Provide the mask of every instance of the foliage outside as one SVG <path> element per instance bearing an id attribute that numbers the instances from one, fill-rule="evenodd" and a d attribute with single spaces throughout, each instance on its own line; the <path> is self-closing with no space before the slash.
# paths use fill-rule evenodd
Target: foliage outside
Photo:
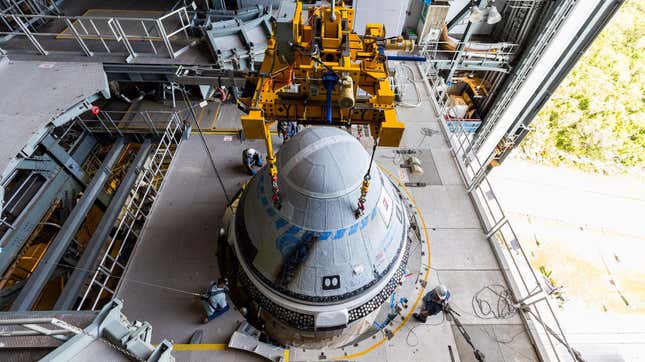
<path id="1" fill-rule="evenodd" d="M 645 40 L 645 0 L 627 0 L 617 12 L 543 108 L 531 125 L 531 131 L 520 147 L 519 157 L 549 164 L 571 166 L 589 171 L 608 174 L 629 173 L 645 176 L 645 64 L 644 60 Z"/>

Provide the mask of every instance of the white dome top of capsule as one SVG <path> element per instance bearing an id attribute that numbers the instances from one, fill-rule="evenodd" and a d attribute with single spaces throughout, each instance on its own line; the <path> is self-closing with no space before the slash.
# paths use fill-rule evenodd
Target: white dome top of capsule
<path id="1" fill-rule="evenodd" d="M 360 187 L 369 162 L 369 155 L 359 142 L 349 134 L 336 128 L 326 127 L 312 128 L 295 136 L 282 147 L 278 156 L 278 162 L 280 169 L 280 178 L 284 186 L 305 196 L 324 199 L 340 197 L 346 195 Z"/>
<path id="2" fill-rule="evenodd" d="M 361 185 L 369 163 L 369 154 L 355 138 L 341 129 L 330 127 L 319 127 L 305 129 L 287 142 L 277 154 L 277 166 L 279 170 L 279 184 L 281 191 L 282 208 L 276 211 L 287 221 L 311 230 L 324 231 L 346 227 L 356 222 L 354 215 L 360 193 Z M 376 206 L 377 195 L 381 194 L 381 176 L 375 164 L 371 171 L 370 195 L 366 203 L 366 215 Z M 270 193 L 271 187 L 270 177 L 260 177 L 261 188 Z"/>

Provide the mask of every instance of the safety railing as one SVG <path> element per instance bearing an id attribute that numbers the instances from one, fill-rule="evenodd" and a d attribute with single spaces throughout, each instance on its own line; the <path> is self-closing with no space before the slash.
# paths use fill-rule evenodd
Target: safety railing
<path id="1" fill-rule="evenodd" d="M 453 42 L 439 40 L 425 42 L 420 49 L 420 54 L 427 58 L 424 75 L 440 69 L 477 70 L 507 72 L 510 70 L 510 64 L 518 48 L 518 44 L 506 43 L 498 43 L 498 47 L 489 46 L 489 49 L 483 48 L 470 49 L 471 45 L 476 43 L 469 42 L 465 43 L 461 42 Z"/>
<path id="2" fill-rule="evenodd" d="M 177 112 L 173 111 L 101 111 L 95 115 L 88 112 L 76 117 L 75 120 L 85 131 L 92 133 L 106 133 L 112 136 L 117 135 L 122 136 L 129 133 L 140 133 L 158 136 L 162 135 L 169 121 L 178 116 L 182 119 L 186 119 L 189 115 L 187 110 Z"/>
<path id="3" fill-rule="evenodd" d="M 98 55 L 125 55 L 127 63 L 140 55 L 175 58 L 191 46 L 191 39 L 188 32 L 191 22 L 187 9 L 183 7 L 159 17 L 116 17 L 94 16 L 64 16 L 37 14 L 9 13 L 0 13 L 0 44 L 6 53 L 25 51 L 24 47 L 16 43 L 14 37 L 24 37 L 39 54 L 46 56 L 52 54 L 78 54 L 92 57 Z"/>
<path id="4" fill-rule="evenodd" d="M 138 233 L 143 226 L 151 205 L 159 190 L 162 180 L 182 138 L 184 128 L 184 124 L 178 115 L 174 114 L 167 123 L 157 147 L 141 170 L 129 199 L 121 213 L 116 229 L 108 239 L 101 259 L 88 284 L 78 305 L 77 310 L 87 309 L 95 310 L 103 306 L 98 304 L 102 300 L 109 300 L 115 296 L 134 244 L 139 237 Z"/>
<path id="5" fill-rule="evenodd" d="M 63 0 L 2 0 L 0 3 L 0 14 L 45 14 L 58 13 L 60 12 L 59 5 Z"/>
<path id="6" fill-rule="evenodd" d="M 462 118 L 446 116 L 444 119 L 449 130 L 452 133 L 462 129 L 469 133 L 475 133 L 481 124 L 481 118 Z"/>
<path id="7" fill-rule="evenodd" d="M 47 317 L 30 317 L 26 318 L 13 318 L 0 320 L 0 337 L 18 337 L 37 336 L 41 335 L 48 336 L 64 341 L 69 340 L 69 334 L 79 334 L 83 333 L 82 329 L 57 318 Z"/>
<path id="8" fill-rule="evenodd" d="M 485 173 L 481 171 L 485 166 L 472 150 L 471 143 L 473 135 L 459 122 L 450 128 L 443 120 L 440 124 L 441 131 L 448 143 L 460 174 L 483 227 L 485 235 L 492 247 L 505 279 L 513 295 L 517 311 L 528 330 L 541 360 L 579 360 L 577 352 L 571 348 L 557 318 L 544 283 L 544 278 L 536 273 L 523 249 L 513 228 L 505 214 Z M 440 89 L 446 89 L 440 77 L 426 77 L 426 84 L 432 102 L 441 120 L 446 119 L 448 95 Z M 420 65 L 419 71 L 424 72 Z"/>

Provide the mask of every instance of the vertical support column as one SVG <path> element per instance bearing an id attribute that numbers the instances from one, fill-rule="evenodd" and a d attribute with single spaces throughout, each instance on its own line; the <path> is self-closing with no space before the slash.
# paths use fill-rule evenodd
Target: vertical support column
<path id="1" fill-rule="evenodd" d="M 102 189 L 125 144 L 123 139 L 119 138 L 115 143 L 106 157 L 100 169 L 99 169 L 91 182 L 85 190 L 83 195 L 68 217 L 36 268 L 27 281 L 11 307 L 11 311 L 25 311 L 30 309 L 37 300 L 42 290 L 49 280 L 70 243 L 77 232 Z"/>
<path id="2" fill-rule="evenodd" d="M 463 58 L 463 54 L 465 49 L 465 45 L 470 39 L 472 35 L 472 22 L 468 21 L 467 25 L 461 40 L 456 49 L 453 58 L 454 59 L 451 65 L 450 71 L 447 78 L 448 84 L 451 85 L 452 83 L 452 79 L 455 73 Z M 478 6 L 477 4 L 472 6 Z"/>
<path id="3" fill-rule="evenodd" d="M 125 47 L 130 55 L 127 57 L 126 62 L 130 63 L 137 55 L 135 51 L 129 41 L 127 34 L 122 27 L 119 21 L 115 18 L 111 18 L 107 22 L 111 29 L 117 36 L 117 41 L 122 41 Z"/>
<path id="4" fill-rule="evenodd" d="M 156 22 L 159 32 L 166 47 L 168 51 L 170 58 L 174 59 L 175 58 L 175 54 L 174 52 L 166 31 L 161 19 L 157 19 Z"/>

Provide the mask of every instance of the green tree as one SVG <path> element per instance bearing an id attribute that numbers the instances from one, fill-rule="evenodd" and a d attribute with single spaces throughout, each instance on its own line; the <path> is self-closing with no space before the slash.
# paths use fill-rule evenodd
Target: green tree
<path id="1" fill-rule="evenodd" d="M 558 88 L 530 126 L 532 131 L 520 146 L 520 157 L 555 165 L 567 165 L 596 172 L 615 173 L 634 171 L 645 172 L 645 91 L 643 54 L 645 47 L 645 0 L 627 0 Z"/>

